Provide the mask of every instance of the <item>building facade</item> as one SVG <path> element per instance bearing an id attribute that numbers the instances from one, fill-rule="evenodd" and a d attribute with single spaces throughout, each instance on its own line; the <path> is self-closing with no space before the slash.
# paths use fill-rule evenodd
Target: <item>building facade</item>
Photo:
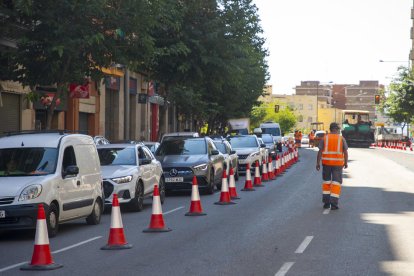
<path id="1" fill-rule="evenodd" d="M 375 99 L 375 95 L 379 94 L 379 90 L 383 88 L 383 86 L 379 84 L 379 82 L 375 80 L 361 80 L 358 85 L 349 85 L 345 87 L 345 93 L 346 101 L 345 106 L 347 110 L 364 110 L 369 111 L 370 120 L 375 121 L 376 110 Z"/>

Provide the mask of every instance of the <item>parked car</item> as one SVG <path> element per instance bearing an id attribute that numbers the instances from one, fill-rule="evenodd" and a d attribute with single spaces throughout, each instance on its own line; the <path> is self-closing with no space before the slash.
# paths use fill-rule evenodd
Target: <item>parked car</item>
<path id="1" fill-rule="evenodd" d="M 164 134 L 161 140 L 161 144 L 165 139 L 168 139 L 178 137 L 183 137 L 196 138 L 200 137 L 198 132 L 175 132 L 171 133 L 168 133 Z"/>
<path id="2" fill-rule="evenodd" d="M 309 136 L 307 135 L 303 135 L 301 140 L 301 144 L 304 145 L 309 145 Z"/>
<path id="3" fill-rule="evenodd" d="M 110 142 L 109 140 L 102 136 L 94 136 L 93 138 L 94 142 L 96 145 L 109 144 Z"/>
<path id="4" fill-rule="evenodd" d="M 315 132 L 314 142 L 314 146 L 317 147 L 318 147 L 320 140 L 322 140 L 324 136 L 326 133 L 325 131 L 321 130 Z"/>
<path id="5" fill-rule="evenodd" d="M 73 219 L 86 218 L 87 224 L 99 224 L 103 208 L 102 189 L 102 181 L 99 160 L 95 144 L 91 136 L 80 134 L 69 134 L 61 132 L 51 133 L 37 133 L 33 132 L 0 138 L 0 229 L 13 229 L 36 228 L 38 203 L 44 205 L 49 236 L 55 236 L 58 232 L 59 224 Z"/>
<path id="6" fill-rule="evenodd" d="M 232 150 L 232 148 L 230 144 L 227 140 L 220 139 L 216 139 L 215 138 L 214 143 L 216 147 L 224 157 L 225 158 L 226 174 L 229 175 L 230 164 L 234 170 L 234 174 L 235 180 L 238 180 L 239 176 L 238 167 L 238 157 L 236 153 L 236 151 Z"/>
<path id="7" fill-rule="evenodd" d="M 266 148 L 269 154 L 272 158 L 275 158 L 276 156 L 277 150 L 278 152 L 277 146 L 271 134 L 262 134 L 262 138 L 263 142 L 266 146 Z"/>
<path id="8" fill-rule="evenodd" d="M 197 178 L 198 184 L 200 188 L 205 190 L 210 194 L 214 193 L 215 186 L 221 185 L 221 179 L 224 168 L 224 157 L 217 149 L 214 144 L 212 139 L 208 137 L 198 138 L 181 136 L 179 137 L 170 137 L 162 142 L 155 154 L 157 159 L 161 162 L 164 173 L 166 188 L 167 191 L 176 190 L 192 190 L 192 181 L 194 174 Z"/>
<path id="9" fill-rule="evenodd" d="M 154 142 L 146 141 L 141 142 L 147 147 L 148 147 L 153 154 L 155 154 L 155 153 L 158 148 L 160 144 L 159 142 Z"/>
<path id="10" fill-rule="evenodd" d="M 251 165 L 258 161 L 260 165 L 262 164 L 261 151 L 260 153 L 261 148 L 266 146 L 263 144 L 261 145 L 256 135 L 238 135 L 236 136 L 229 136 L 227 139 L 230 143 L 232 147 L 236 152 L 238 156 L 238 169 L 239 173 L 244 173 L 246 170 L 247 162 Z"/>
<path id="11" fill-rule="evenodd" d="M 141 143 L 135 144 L 126 144 L 116 144 L 102 145 L 98 146 L 98 151 L 103 179 L 103 183 L 105 199 L 105 204 L 109 207 L 112 203 L 113 194 L 117 194 L 119 199 L 119 203 L 128 205 L 134 211 L 142 211 L 144 198 L 152 196 L 155 184 L 159 184 L 160 198 L 162 204 L 165 198 L 165 185 L 161 163 L 155 159 L 155 158 L 149 149 Z"/>
<path id="12" fill-rule="evenodd" d="M 263 160 L 267 160 L 267 158 L 269 155 L 268 151 L 265 144 L 264 143 L 262 139 L 263 138 L 258 138 L 259 143 L 261 147 L 260 148 L 260 153 L 262 162 Z"/>

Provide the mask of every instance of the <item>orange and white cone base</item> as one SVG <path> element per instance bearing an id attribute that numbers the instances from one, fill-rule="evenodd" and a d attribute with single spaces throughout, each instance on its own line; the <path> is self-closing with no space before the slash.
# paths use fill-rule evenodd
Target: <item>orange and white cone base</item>
<path id="1" fill-rule="evenodd" d="M 240 197 L 238 197 L 236 189 L 234 173 L 233 167 L 230 167 L 229 174 L 230 174 L 229 179 L 229 191 L 231 199 L 240 199 Z"/>
<path id="2" fill-rule="evenodd" d="M 262 167 L 262 176 L 261 180 L 264 182 L 269 181 L 269 177 L 267 168 L 267 164 L 266 160 L 263 160 Z"/>
<path id="3" fill-rule="evenodd" d="M 225 205 L 236 204 L 236 203 L 231 201 L 231 199 L 228 186 L 226 171 L 224 169 L 222 177 L 222 184 L 221 189 L 220 200 L 219 202 L 215 202 L 214 204 L 219 205 Z"/>
<path id="4" fill-rule="evenodd" d="M 49 243 L 47 226 L 45 212 L 43 204 L 39 204 L 38 209 L 36 229 L 34 248 L 32 258 L 30 264 L 25 265 L 20 268 L 22 270 L 52 270 L 57 269 L 63 267 L 63 265 L 54 263 L 51 253 Z"/>
<path id="5" fill-rule="evenodd" d="M 165 223 L 163 217 L 160 198 L 159 192 L 158 185 L 154 185 L 153 200 L 152 209 L 152 213 L 149 227 L 146 229 L 142 231 L 148 233 L 157 232 L 167 232 L 171 231 L 171 229 L 165 226 Z"/>
<path id="6" fill-rule="evenodd" d="M 102 250 L 113 250 L 128 249 L 132 248 L 132 245 L 127 243 L 124 232 L 124 230 L 121 216 L 120 207 L 117 194 L 114 194 L 113 197 L 111 215 L 111 223 L 109 235 L 108 242 L 105 246 L 101 247 Z"/>
<path id="7" fill-rule="evenodd" d="M 196 176 L 193 176 L 192 184 L 192 188 L 191 201 L 189 213 L 188 211 L 185 215 L 186 216 L 202 216 L 207 214 L 203 212 L 202 208 L 199 194 L 199 190 Z"/>
<path id="8" fill-rule="evenodd" d="M 276 178 L 274 173 L 273 166 L 273 161 L 271 157 L 269 157 L 268 168 L 269 181 L 270 180 L 274 180 Z"/>
<path id="9" fill-rule="evenodd" d="M 255 168 L 255 172 L 254 183 L 253 183 L 255 187 L 263 187 L 261 179 L 260 172 L 259 162 L 257 161 L 256 160 Z"/>
<path id="10" fill-rule="evenodd" d="M 246 170 L 246 176 L 245 185 L 243 189 L 241 190 L 244 191 L 254 191 L 255 189 L 254 190 L 251 178 L 250 165 L 251 164 L 247 163 Z"/>

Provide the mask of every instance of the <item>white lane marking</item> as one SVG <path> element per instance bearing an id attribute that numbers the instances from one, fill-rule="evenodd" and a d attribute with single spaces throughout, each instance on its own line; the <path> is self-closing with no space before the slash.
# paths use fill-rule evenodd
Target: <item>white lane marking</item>
<path id="1" fill-rule="evenodd" d="M 287 262 L 283 264 L 283 265 L 280 269 L 275 275 L 276 276 L 282 276 L 286 275 L 286 274 L 292 266 L 293 266 L 294 262 Z"/>
<path id="2" fill-rule="evenodd" d="M 92 241 L 98 239 L 102 238 L 102 236 L 98 236 L 93 238 L 92 238 L 78 243 L 61 249 L 51 252 L 53 254 L 59 253 L 65 251 L 66 251 L 73 248 L 84 244 Z"/>
<path id="3" fill-rule="evenodd" d="M 324 216 L 325 215 L 329 214 L 330 210 L 331 209 L 325 209 L 323 212 Z"/>
<path id="4" fill-rule="evenodd" d="M 303 253 L 312 240 L 313 238 L 313 236 L 307 236 L 304 240 L 296 250 L 295 253 Z"/>
<path id="5" fill-rule="evenodd" d="M 57 250 L 53 252 L 50 252 L 53 254 L 62 252 L 73 248 L 79 246 L 97 239 L 102 238 L 102 236 L 98 236 L 93 238 L 92 238 L 67 247 Z M 0 269 L 0 272 L 2 272 L 18 267 L 26 264 L 30 262 L 22 262 L 17 264 L 16 264 L 3 268 Z"/>
<path id="6" fill-rule="evenodd" d="M 174 212 L 183 208 L 185 207 L 183 206 L 181 206 L 179 207 L 169 211 L 165 212 L 164 215 Z"/>

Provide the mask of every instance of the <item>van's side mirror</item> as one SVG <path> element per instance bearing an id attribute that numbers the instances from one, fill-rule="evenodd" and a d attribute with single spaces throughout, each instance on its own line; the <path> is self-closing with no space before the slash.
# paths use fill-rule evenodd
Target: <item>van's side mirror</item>
<path id="1" fill-rule="evenodd" d="M 219 151 L 217 150 L 212 150 L 211 153 L 211 155 L 218 155 L 219 153 Z"/>
<path id="2" fill-rule="evenodd" d="M 67 166 L 64 170 L 62 174 L 63 178 L 65 178 L 67 176 L 75 175 L 79 174 L 79 170 L 78 166 L 74 165 L 71 165 Z"/>

